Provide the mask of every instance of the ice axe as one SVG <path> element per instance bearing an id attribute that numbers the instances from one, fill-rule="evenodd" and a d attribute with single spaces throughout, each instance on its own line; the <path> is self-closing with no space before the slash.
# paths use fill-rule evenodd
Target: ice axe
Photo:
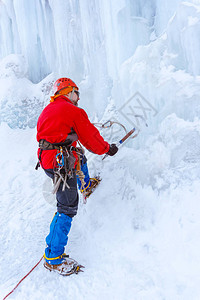
<path id="1" fill-rule="evenodd" d="M 134 128 L 126 134 L 123 138 L 116 143 L 117 148 L 118 147 L 126 141 L 136 130 L 136 128 Z M 138 137 L 136 136 L 138 135 L 140 131 L 138 131 L 132 138 Z M 103 158 L 102 160 L 104 160 L 108 155 L 107 153 Z"/>
<path id="2" fill-rule="evenodd" d="M 136 130 L 135 126 L 134 128 L 127 133 L 123 138 L 116 143 L 117 148 L 118 147 L 126 141 Z M 142 119 L 145 124 L 146 127 L 148 127 L 148 125 L 145 120 L 143 116 L 139 115 L 135 115 L 135 117 L 138 117 Z M 140 131 L 138 128 L 138 132 L 133 136 L 131 137 L 133 138 L 137 137 Z M 107 154 L 101 159 L 103 160 L 109 155 Z"/>

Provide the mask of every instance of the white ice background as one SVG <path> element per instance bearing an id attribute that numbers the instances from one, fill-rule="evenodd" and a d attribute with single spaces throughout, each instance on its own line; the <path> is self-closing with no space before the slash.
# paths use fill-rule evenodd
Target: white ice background
<path id="1" fill-rule="evenodd" d="M 102 163 L 102 157 L 88 154 L 88 162 L 91 176 L 101 173 L 102 183 L 84 205 L 80 197 L 79 213 L 74 219 L 66 252 L 86 267 L 84 273 L 66 278 L 47 271 L 41 264 L 28 276 L 8 299 L 35 299 L 139 300 L 200 300 L 200 183 L 200 42 L 200 1 L 160 0 L 147 1 L 143 0 L 98 0 L 94 1 L 78 0 L 67 1 L 55 0 L 0 0 L 0 164 L 0 226 L 1 230 L 0 257 L 0 295 L 2 299 L 39 260 L 43 254 L 50 222 L 56 209 L 55 202 L 46 190 L 49 185 L 42 170 L 35 171 L 37 144 L 35 136 L 37 119 L 43 108 L 48 104 L 53 82 L 59 77 L 64 76 L 72 78 L 80 88 L 81 95 L 80 106 L 84 108 L 93 122 L 104 122 L 111 119 L 122 123 L 130 131 L 135 123 L 141 130 L 137 138 L 128 141 L 114 157 L 109 157 Z M 115 142 L 125 134 L 123 128 L 116 124 L 110 129 L 102 129 L 101 133 L 108 142 Z M 146 128 L 139 118 L 134 118 L 134 113 L 143 115 L 148 124 Z"/>

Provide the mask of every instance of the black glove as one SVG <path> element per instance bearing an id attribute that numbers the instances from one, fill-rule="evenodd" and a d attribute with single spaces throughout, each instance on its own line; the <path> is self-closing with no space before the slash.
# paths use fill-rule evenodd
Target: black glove
<path id="1" fill-rule="evenodd" d="M 111 144 L 108 153 L 107 151 L 107 155 L 108 155 L 112 156 L 116 154 L 118 150 L 118 146 L 117 148 L 116 144 Z"/>

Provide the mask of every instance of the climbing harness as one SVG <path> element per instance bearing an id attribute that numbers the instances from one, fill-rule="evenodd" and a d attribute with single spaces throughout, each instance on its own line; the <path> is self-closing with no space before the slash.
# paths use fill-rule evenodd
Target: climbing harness
<path id="1" fill-rule="evenodd" d="M 67 182 L 68 179 L 73 178 L 74 174 L 75 171 L 74 166 L 76 159 L 73 154 L 72 152 L 75 151 L 79 158 L 83 154 L 83 150 L 81 147 L 77 147 L 71 146 L 72 141 L 66 140 L 66 142 L 60 143 L 51 143 L 43 139 L 42 138 L 39 142 L 39 146 L 40 150 L 39 155 L 39 160 L 37 164 L 36 169 L 37 169 L 40 164 L 42 165 L 41 159 L 41 155 L 44 150 L 57 150 L 57 153 L 55 157 L 54 166 L 54 176 L 53 181 L 54 187 L 52 193 L 55 194 L 58 190 L 59 188 L 61 183 L 63 183 L 62 190 L 63 192 L 66 188 L 70 189 L 70 187 Z"/>

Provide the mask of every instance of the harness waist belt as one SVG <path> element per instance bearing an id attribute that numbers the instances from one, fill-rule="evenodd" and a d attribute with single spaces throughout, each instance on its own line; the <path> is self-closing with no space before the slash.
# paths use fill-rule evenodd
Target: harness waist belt
<path id="1" fill-rule="evenodd" d="M 67 149 L 67 150 L 71 151 L 82 152 L 80 147 L 77 148 L 73 146 L 70 146 L 69 142 L 55 143 L 51 143 L 45 140 L 46 139 L 41 139 L 39 142 L 39 148 L 42 150 L 60 150 L 60 147 L 66 147 Z"/>

